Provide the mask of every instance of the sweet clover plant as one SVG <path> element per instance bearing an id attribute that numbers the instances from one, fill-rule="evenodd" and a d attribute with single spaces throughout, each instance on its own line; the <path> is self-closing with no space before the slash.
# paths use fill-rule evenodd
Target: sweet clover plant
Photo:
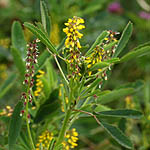
<path id="1" fill-rule="evenodd" d="M 120 57 L 120 55 L 132 35 L 133 26 L 131 22 L 128 23 L 119 39 L 118 33 L 110 30 L 104 31 L 100 34 L 92 45 L 88 46 L 81 43 L 81 38 L 85 38 L 82 32 L 86 26 L 86 20 L 80 17 L 74 16 L 66 21 L 65 26 L 62 30 L 66 35 L 65 39 L 63 39 L 59 46 L 55 47 L 49 39 L 51 24 L 50 18 L 44 1 L 40 1 L 41 17 L 41 22 L 36 22 L 33 24 L 26 22 L 24 23 L 24 27 L 34 34 L 32 42 L 28 43 L 25 41 L 21 26 L 19 22 L 15 21 L 12 27 L 12 44 L 11 51 L 14 61 L 20 75 L 12 74 L 8 80 L 20 80 L 20 83 L 22 91 L 19 102 L 14 108 L 10 123 L 8 139 L 8 144 L 9 150 L 68 150 L 76 148 L 78 149 L 78 141 L 80 137 L 77 129 L 73 126 L 76 120 L 84 119 L 84 117 L 90 117 L 94 119 L 98 126 L 102 127 L 113 139 L 123 147 L 130 149 L 134 147 L 129 137 L 125 135 L 125 131 L 121 127 L 121 125 L 114 125 L 112 118 L 139 119 L 142 117 L 142 113 L 133 109 L 125 109 L 121 108 L 115 109 L 110 108 L 107 104 L 112 103 L 122 97 L 136 93 L 144 83 L 137 84 L 133 83 L 122 85 L 116 89 L 112 90 L 104 90 L 104 86 L 111 74 L 114 65 L 117 64 L 127 62 L 128 60 L 148 54 L 150 50 L 150 44 L 148 43 L 142 44 Z M 56 67 L 60 71 L 56 72 Z M 57 66 L 54 67 L 54 61 Z"/>

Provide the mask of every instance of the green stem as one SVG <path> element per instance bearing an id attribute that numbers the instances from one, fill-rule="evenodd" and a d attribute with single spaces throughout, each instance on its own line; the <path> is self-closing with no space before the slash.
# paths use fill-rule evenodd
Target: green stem
<path id="1" fill-rule="evenodd" d="M 35 150 L 34 144 L 33 141 L 31 134 L 31 133 L 28 120 L 28 101 L 27 99 L 26 110 L 26 120 L 27 130 L 29 137 L 31 145 L 33 150 Z"/>
<path id="2" fill-rule="evenodd" d="M 56 54 L 54 54 L 47 48 L 48 51 L 54 58 L 61 73 L 64 79 L 67 84 L 68 86 L 69 84 L 69 83 L 65 76 L 59 63 L 57 59 Z M 61 59 L 63 59 L 62 57 Z M 60 57 L 60 56 L 59 55 L 59 57 Z"/>
<path id="3" fill-rule="evenodd" d="M 68 109 L 66 113 L 65 119 L 64 120 L 63 125 L 60 132 L 56 143 L 56 147 L 60 144 L 61 144 L 64 138 L 64 137 L 67 127 L 71 113 L 71 109 Z"/>
<path id="4" fill-rule="evenodd" d="M 69 127 L 71 126 L 78 117 L 78 115 L 82 112 L 77 112 L 79 113 L 75 114 L 73 118 L 70 122 Z M 90 98 L 89 96 L 83 104 L 82 103 L 82 107 L 83 107 L 89 102 Z M 95 89 L 95 88 L 91 91 L 92 93 Z"/>
<path id="5" fill-rule="evenodd" d="M 66 130 L 67 130 L 69 125 L 67 124 L 71 123 L 69 121 L 71 114 L 72 111 L 70 107 L 71 105 L 71 103 L 73 99 L 73 90 L 74 89 L 70 88 L 70 93 L 68 106 L 67 110 L 65 114 L 65 116 L 62 127 L 59 134 L 56 144 L 56 148 L 59 144 L 61 144 L 64 138 Z"/>
<path id="6" fill-rule="evenodd" d="M 61 73 L 64 79 L 67 84 L 68 86 L 69 84 L 69 83 L 65 76 L 59 63 L 57 59 L 56 55 L 54 55 L 54 58 L 56 62 Z"/>

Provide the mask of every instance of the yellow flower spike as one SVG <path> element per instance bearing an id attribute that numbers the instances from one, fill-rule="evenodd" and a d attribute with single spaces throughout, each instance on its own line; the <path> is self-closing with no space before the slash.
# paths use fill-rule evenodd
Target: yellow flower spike
<path id="1" fill-rule="evenodd" d="M 77 142 L 78 138 L 77 135 L 78 137 L 78 133 L 77 133 L 75 128 L 74 128 L 71 130 L 67 131 L 66 136 L 65 135 L 66 140 L 62 142 L 63 146 L 63 150 L 65 150 L 69 149 L 70 150 L 78 146 Z"/>
<path id="2" fill-rule="evenodd" d="M 40 70 L 37 72 L 40 74 L 36 75 L 37 80 L 36 78 L 36 85 L 35 83 L 36 87 L 36 91 L 35 89 L 34 94 L 36 96 L 40 96 L 40 94 L 44 85 L 43 84 L 42 80 L 41 79 L 45 73 L 44 71 Z"/>
<path id="3" fill-rule="evenodd" d="M 66 39 L 65 44 L 66 48 L 72 48 L 70 47 L 74 48 L 77 44 L 77 48 L 81 48 L 81 46 L 78 40 L 80 38 L 84 35 L 78 32 L 82 29 L 86 27 L 85 26 L 80 24 L 84 22 L 83 19 L 82 19 L 78 17 L 74 16 L 72 19 L 68 19 L 68 22 L 64 24 L 67 26 L 67 27 L 63 29 L 64 30 L 62 31 L 66 33 L 68 38 Z M 71 41 L 74 40 L 74 42 Z"/>
<path id="4" fill-rule="evenodd" d="M 43 148 L 43 150 L 47 150 L 49 148 L 49 144 L 51 141 L 53 137 L 53 133 L 50 133 L 49 131 L 45 131 L 37 138 L 39 139 L 37 144 L 36 145 L 36 149 L 40 149 L 41 144 Z"/>

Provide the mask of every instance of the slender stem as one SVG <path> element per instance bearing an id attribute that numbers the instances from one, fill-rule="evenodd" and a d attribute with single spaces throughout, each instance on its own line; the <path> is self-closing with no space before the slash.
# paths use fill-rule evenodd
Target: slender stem
<path id="1" fill-rule="evenodd" d="M 26 109 L 26 120 L 27 130 L 31 144 L 33 150 L 35 150 L 35 148 L 31 134 L 31 133 L 28 120 L 28 100 L 27 98 Z"/>
<path id="2" fill-rule="evenodd" d="M 72 109 L 74 110 L 72 111 L 75 111 L 87 114 L 93 117 L 100 126 L 101 124 L 97 117 L 95 116 L 97 115 L 92 114 L 92 113 L 81 110 Z"/>
<path id="3" fill-rule="evenodd" d="M 47 47 L 47 50 L 54 58 L 56 62 L 61 73 L 64 79 L 67 84 L 68 86 L 69 84 L 69 83 L 65 76 L 59 63 L 55 54 L 53 54 Z M 65 60 L 60 56 L 58 56 L 62 58 L 61 59 Z"/>
<path id="4" fill-rule="evenodd" d="M 67 127 L 68 122 L 71 114 L 71 109 L 68 109 L 66 113 L 65 119 L 64 120 L 63 125 L 59 134 L 58 139 L 56 143 L 56 148 L 60 143 L 61 145 L 62 140 L 63 142 L 64 137 Z"/>
<path id="5" fill-rule="evenodd" d="M 57 55 L 58 57 L 66 62 L 66 59 L 59 55 Z"/>
<path id="6" fill-rule="evenodd" d="M 69 84 L 69 83 L 65 76 L 59 63 L 57 59 L 56 55 L 54 55 L 54 58 L 56 62 L 61 73 L 63 77 L 67 84 L 68 86 Z"/>
<path id="7" fill-rule="evenodd" d="M 73 90 L 74 89 L 70 88 L 70 93 L 68 107 L 66 112 L 65 115 L 64 121 L 60 132 L 56 143 L 56 147 L 60 144 L 61 144 L 64 138 L 66 130 L 68 129 L 68 125 L 70 122 L 69 121 L 71 114 L 72 111 L 70 107 L 71 106 L 71 102 L 73 99 Z"/>

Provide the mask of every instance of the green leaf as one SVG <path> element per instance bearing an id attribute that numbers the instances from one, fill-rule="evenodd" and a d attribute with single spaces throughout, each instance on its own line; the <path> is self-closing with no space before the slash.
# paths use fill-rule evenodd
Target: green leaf
<path id="1" fill-rule="evenodd" d="M 118 117 L 129 118 L 136 119 L 140 119 L 142 117 L 142 113 L 136 110 L 126 109 L 120 109 L 122 110 L 117 110 L 103 111 L 97 113 L 100 115 L 105 116 Z"/>
<path id="2" fill-rule="evenodd" d="M 15 150 L 27 150 L 27 149 L 20 145 L 16 144 L 14 147 Z"/>
<path id="3" fill-rule="evenodd" d="M 106 38 L 109 34 L 109 32 L 107 31 L 103 31 L 97 38 L 96 40 L 91 47 L 87 52 L 85 55 L 86 56 L 88 56 L 97 45 L 101 44 L 105 37 Z"/>
<path id="4" fill-rule="evenodd" d="M 148 55 L 146 54 L 150 53 L 150 46 L 146 46 L 144 47 L 143 47 L 139 49 L 135 50 L 137 51 L 132 51 L 123 56 L 120 60 L 120 63 L 125 62 L 131 59 L 135 59 L 136 57 L 140 57 L 144 55 Z"/>
<path id="5" fill-rule="evenodd" d="M 42 106 L 53 103 L 54 102 L 57 100 L 58 100 L 59 96 L 59 89 L 54 89 L 51 93 L 49 97 L 42 105 Z"/>
<path id="6" fill-rule="evenodd" d="M 129 22 L 125 28 L 118 43 L 118 47 L 117 45 L 115 53 L 113 57 L 117 57 L 125 47 L 127 43 L 129 40 L 129 39 L 131 36 L 133 28 L 133 26 L 131 22 Z"/>
<path id="7" fill-rule="evenodd" d="M 118 128 L 124 133 L 125 133 L 126 126 L 127 120 L 128 119 L 122 118 L 121 118 L 118 124 Z"/>
<path id="8" fill-rule="evenodd" d="M 119 100 L 118 99 L 123 97 L 134 93 L 134 89 L 132 88 L 126 88 L 122 89 L 114 90 L 112 91 L 102 95 L 97 98 L 97 102 L 101 104 L 105 104 L 115 100 Z"/>
<path id="9" fill-rule="evenodd" d="M 134 88 L 134 92 L 135 90 L 136 92 L 142 89 L 143 88 L 145 83 L 143 82 L 145 81 L 140 80 L 136 80 L 138 81 L 132 82 L 130 84 L 130 82 L 117 87 L 117 89 L 126 88 Z"/>
<path id="10" fill-rule="evenodd" d="M 5 82 L 1 85 L 0 90 L 0 98 L 2 98 L 13 85 L 15 83 L 17 76 L 15 73 L 11 74 L 6 80 L 7 81 L 3 81 Z"/>
<path id="11" fill-rule="evenodd" d="M 95 107 L 94 112 L 98 112 L 110 110 L 112 109 L 108 107 L 100 104 L 96 104 L 96 109 Z"/>
<path id="12" fill-rule="evenodd" d="M 104 45 L 104 50 L 106 51 L 110 49 L 114 46 L 115 46 L 115 44 L 119 41 L 112 41 L 114 42 L 110 42 L 109 44 Z"/>
<path id="13" fill-rule="evenodd" d="M 87 88 L 82 94 L 82 95 L 90 91 L 91 90 L 100 83 L 101 79 L 99 78 L 98 78 L 92 83 L 91 84 L 88 88 L 87 86 Z"/>
<path id="14" fill-rule="evenodd" d="M 149 46 L 150 46 L 150 41 L 148 42 L 147 42 L 143 44 L 141 44 L 134 48 L 133 51 L 135 51 L 144 47 Z"/>
<path id="15" fill-rule="evenodd" d="M 81 107 L 80 110 L 90 112 L 92 111 L 92 108 L 93 104 L 86 104 L 86 105 Z"/>
<path id="16" fill-rule="evenodd" d="M 21 143 L 21 145 L 25 147 L 26 150 L 30 150 L 31 148 L 30 141 L 28 139 L 28 134 L 25 132 L 26 128 L 20 132 L 20 136 L 18 138 L 19 143 Z"/>
<path id="17" fill-rule="evenodd" d="M 34 72 L 37 73 L 37 72 L 41 67 L 42 69 L 42 67 L 48 58 L 51 56 L 49 52 L 45 50 L 39 57 L 38 60 L 38 64 L 35 68 L 36 71 Z"/>
<path id="18" fill-rule="evenodd" d="M 17 49 L 13 47 L 11 47 L 11 53 L 13 57 L 14 61 L 15 64 L 20 74 L 20 75 L 23 79 L 22 80 L 24 79 L 25 69 L 26 71 L 25 63 L 24 63 L 18 50 L 19 49 Z"/>
<path id="19" fill-rule="evenodd" d="M 47 150 L 53 150 L 54 149 L 54 145 L 56 140 L 53 138 L 50 143 L 49 149 Z"/>
<path id="20" fill-rule="evenodd" d="M 41 121 L 47 117 L 47 116 L 52 115 L 57 111 L 60 106 L 58 101 L 59 93 L 59 89 L 54 89 L 56 90 L 53 90 L 49 97 L 40 107 L 37 112 L 35 119 L 34 118 L 35 123 L 37 123 Z"/>
<path id="21" fill-rule="evenodd" d="M 114 140 L 115 140 L 121 145 L 125 147 L 125 148 L 132 149 L 133 146 L 131 141 L 129 140 L 127 136 L 125 136 L 123 132 L 118 128 L 102 121 L 100 121 L 101 126 L 109 133 L 107 134 L 110 134 Z"/>
<path id="22" fill-rule="evenodd" d="M 50 35 L 51 23 L 50 18 L 48 13 L 48 9 L 45 2 L 42 0 L 40 1 L 40 5 L 41 17 L 42 22 L 45 32 L 49 33 L 47 34 Z"/>
<path id="23" fill-rule="evenodd" d="M 39 109 L 34 120 L 35 123 L 38 123 L 45 119 L 45 118 L 49 116 L 50 119 L 58 109 L 60 106 L 57 100 L 56 102 L 55 102 L 51 104 L 45 105 L 39 108 Z"/>
<path id="24" fill-rule="evenodd" d="M 106 62 L 101 62 L 94 64 L 90 69 L 89 67 L 89 71 L 94 71 L 95 70 L 102 69 L 109 66 L 110 64 Z"/>
<path id="25" fill-rule="evenodd" d="M 65 41 L 67 37 L 65 37 L 60 43 L 57 47 L 57 51 L 59 51 L 64 47 Z"/>
<path id="26" fill-rule="evenodd" d="M 24 33 L 23 33 L 21 25 L 18 21 L 14 21 L 12 26 L 12 30 L 11 34 L 12 32 L 11 36 L 12 42 L 12 46 L 17 49 L 20 53 L 20 54 L 22 57 L 23 58 L 27 57 L 26 56 L 26 44 L 27 44 L 24 37 Z"/>
<path id="27" fill-rule="evenodd" d="M 17 105 L 16 105 L 11 118 L 9 130 L 8 141 L 9 146 L 9 150 L 15 150 L 14 147 L 15 144 L 20 133 L 22 122 L 22 116 L 21 118 L 20 113 L 23 108 L 23 104 L 20 100 L 20 103 L 19 101 Z"/>
<path id="28" fill-rule="evenodd" d="M 39 39 L 40 39 L 43 44 L 45 44 L 45 46 L 47 46 L 50 51 L 54 54 L 58 54 L 57 50 L 55 48 L 51 42 L 50 41 L 47 35 L 40 29 L 39 29 L 32 24 L 27 22 L 25 22 L 24 25 L 26 27 Z"/>
<path id="29" fill-rule="evenodd" d="M 109 59 L 105 61 L 104 62 L 112 64 L 112 63 L 116 63 L 120 62 L 120 59 L 118 58 L 113 58 Z"/>
<path id="30" fill-rule="evenodd" d="M 47 75 L 46 73 L 47 77 L 47 80 L 50 91 L 50 93 L 52 89 L 53 90 L 56 86 L 57 88 L 57 75 L 55 71 L 54 67 L 49 59 L 48 59 L 46 63 L 46 67 Z"/>

